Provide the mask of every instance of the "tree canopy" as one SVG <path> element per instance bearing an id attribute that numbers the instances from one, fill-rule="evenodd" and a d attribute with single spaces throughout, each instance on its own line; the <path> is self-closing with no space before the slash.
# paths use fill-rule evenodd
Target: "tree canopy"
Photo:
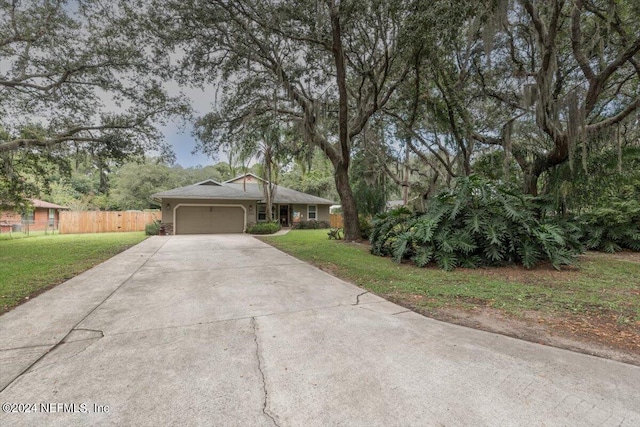
<path id="1" fill-rule="evenodd" d="M 267 1 L 245 0 L 230 2 L 220 0 L 208 2 L 188 1 L 151 2 L 151 8 L 145 12 L 166 47 L 171 49 L 180 48 L 184 53 L 179 72 L 186 80 L 215 83 L 220 86 L 221 92 L 217 107 L 207 121 L 220 139 L 230 138 L 247 123 L 267 114 L 289 127 L 295 127 L 300 138 L 310 145 L 319 148 L 332 163 L 337 190 L 340 197 L 345 218 L 345 238 L 356 239 L 360 236 L 356 205 L 349 181 L 349 169 L 353 146 L 371 117 L 387 103 L 410 68 L 404 60 L 404 44 L 400 42 L 401 30 L 408 15 L 407 2 L 399 1 Z M 216 143 L 216 139 L 203 139 L 202 144 Z"/>
<path id="2" fill-rule="evenodd" d="M 1 170 L 0 201 L 17 202 L 37 191 L 38 186 L 30 185 L 24 174 L 40 175 L 37 159 L 44 158 L 63 160 L 70 152 L 87 151 L 103 159 L 124 159 L 153 151 L 166 153 L 170 151 L 157 127 L 166 118 L 188 111 L 187 104 L 181 99 L 168 96 L 157 71 L 163 64 L 151 59 L 131 20 L 130 9 L 122 4 L 87 0 L 34 0 L 28 1 L 0 1 L 0 149 Z"/>
<path id="3" fill-rule="evenodd" d="M 168 82 L 202 89 L 211 99 L 211 107 L 193 120 L 198 150 L 215 157 L 221 148 L 227 152 L 230 174 L 238 163 L 262 162 L 261 174 L 276 182 L 341 200 L 347 240 L 360 238 L 358 212 L 371 215 L 384 208 L 387 198 L 398 197 L 424 211 L 430 198 L 442 189 L 451 189 L 457 179 L 477 174 L 510 190 L 550 198 L 561 215 L 606 205 L 610 199 L 634 198 L 640 193 L 636 159 L 640 143 L 640 29 L 637 24 L 640 6 L 636 1 L 582 0 L 487 0 L 472 2 L 457 0 L 298 0 L 209 0 L 139 0 L 133 5 L 125 0 L 106 4 L 95 0 L 1 1 L 0 36 L 0 156 L 3 162 L 0 200 L 36 193 L 56 165 L 63 167 L 81 156 L 97 170 L 98 193 L 121 197 L 130 206 L 139 177 L 121 165 L 144 154 L 163 155 L 157 123 L 170 116 L 190 112 L 179 98 L 170 98 L 162 88 Z M 160 186 L 167 167 L 139 166 L 141 175 L 157 173 L 159 182 L 149 175 L 148 186 Z"/>
<path id="4" fill-rule="evenodd" d="M 407 86 L 400 92 L 403 96 L 384 110 L 406 136 L 406 147 L 436 176 L 454 177 L 474 173 L 473 165 L 482 155 L 495 150 L 501 151 L 504 171 L 510 170 L 512 161 L 516 162 L 519 173 L 509 179 L 520 179 L 523 190 L 532 195 L 548 192 L 539 179 L 567 162 L 573 170 L 574 159 L 580 156 L 584 170 L 588 165 L 590 156 L 599 156 L 603 149 L 623 150 L 625 146 L 638 146 L 639 69 L 640 33 L 635 22 L 639 6 L 633 2 L 577 1 L 536 2 L 527 0 L 502 1 L 469 5 L 445 6 L 440 15 L 455 31 L 443 31 L 436 40 L 423 38 L 424 26 L 437 25 L 432 14 L 435 4 L 418 3 L 417 12 L 412 18 L 413 39 L 426 49 L 423 60 L 416 63 Z"/>

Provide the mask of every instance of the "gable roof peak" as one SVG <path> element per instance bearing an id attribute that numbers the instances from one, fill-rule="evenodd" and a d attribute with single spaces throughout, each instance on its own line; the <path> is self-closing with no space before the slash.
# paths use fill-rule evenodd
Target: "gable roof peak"
<path id="1" fill-rule="evenodd" d="M 246 181 L 251 182 L 255 180 L 260 181 L 264 183 L 267 183 L 268 181 L 252 173 L 246 173 L 235 177 L 226 181 L 223 182 L 226 183 L 241 183 L 246 180 Z"/>
<path id="2" fill-rule="evenodd" d="M 222 184 L 212 179 L 206 179 L 206 180 L 193 184 L 194 185 L 210 185 L 221 186 Z"/>

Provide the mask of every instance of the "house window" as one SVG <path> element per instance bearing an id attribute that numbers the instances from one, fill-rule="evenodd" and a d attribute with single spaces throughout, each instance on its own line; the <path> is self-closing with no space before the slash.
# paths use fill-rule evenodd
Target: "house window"
<path id="1" fill-rule="evenodd" d="M 257 205 L 257 220 L 260 221 L 266 221 L 266 205 L 262 204 L 258 204 L 260 205 Z"/>
<path id="2" fill-rule="evenodd" d="M 268 220 L 266 212 L 266 204 L 258 204 L 257 207 L 257 221 L 259 222 Z M 272 205 L 272 219 L 276 219 L 276 209 L 275 205 Z"/>
<path id="3" fill-rule="evenodd" d="M 315 205 L 309 205 L 308 208 L 308 220 L 317 220 L 317 206 Z"/>
<path id="4" fill-rule="evenodd" d="M 23 223 L 28 224 L 34 224 L 35 222 L 35 212 L 33 211 L 27 211 L 22 215 L 22 219 Z"/>
<path id="5" fill-rule="evenodd" d="M 49 221 L 48 223 L 49 227 L 54 227 L 55 225 L 55 209 L 50 208 L 48 211 L 48 217 Z"/>

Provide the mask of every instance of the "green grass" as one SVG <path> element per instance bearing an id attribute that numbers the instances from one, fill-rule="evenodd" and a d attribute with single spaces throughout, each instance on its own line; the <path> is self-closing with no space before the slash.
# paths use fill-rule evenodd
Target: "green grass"
<path id="1" fill-rule="evenodd" d="M 10 240 L 0 240 L 0 313 L 9 310 L 25 300 L 90 268 L 110 258 L 116 254 L 144 240 L 146 236 L 141 232 L 61 235 L 42 235 Z"/>
<path id="2" fill-rule="evenodd" d="M 0 241 L 5 240 L 11 240 L 29 238 L 43 236 L 48 236 L 57 235 L 60 233 L 56 230 L 52 231 L 50 230 L 46 231 L 43 230 L 39 231 L 30 231 L 29 233 L 23 232 L 4 232 L 0 234 Z"/>
<path id="3" fill-rule="evenodd" d="M 573 268 L 557 271 L 550 266 L 540 266 L 531 270 L 518 267 L 475 269 L 458 269 L 448 273 L 435 267 L 419 268 L 411 264 L 397 264 L 390 259 L 371 255 L 368 245 L 329 240 L 325 230 L 294 230 L 285 235 L 261 238 L 266 242 L 300 259 L 314 264 L 379 295 L 408 306 L 423 308 L 488 306 L 513 315 L 520 315 L 528 311 L 558 314 L 616 315 L 623 321 L 640 321 L 640 263 L 613 257 L 589 255 L 583 256 Z"/>

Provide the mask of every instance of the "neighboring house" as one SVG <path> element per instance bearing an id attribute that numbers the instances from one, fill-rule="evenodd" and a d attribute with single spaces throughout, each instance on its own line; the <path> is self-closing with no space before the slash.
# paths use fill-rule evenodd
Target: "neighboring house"
<path id="1" fill-rule="evenodd" d="M 188 186 L 157 193 L 151 197 L 161 202 L 162 210 L 162 223 L 167 234 L 197 234 L 240 233 L 245 231 L 248 225 L 267 220 L 264 187 L 266 181 L 252 174 L 246 174 L 221 183 L 210 179 Z M 290 227 L 294 222 L 312 220 L 329 221 L 329 206 L 334 205 L 333 201 L 303 193 L 280 186 L 275 186 L 273 197 L 273 217 L 285 227 Z"/>
<path id="2" fill-rule="evenodd" d="M 0 232 L 17 231 L 21 231 L 26 229 L 33 231 L 58 229 L 59 219 L 59 211 L 69 209 L 66 207 L 36 199 L 31 199 L 32 208 L 25 213 L 21 213 L 14 210 L 9 210 L 0 212 Z"/>

